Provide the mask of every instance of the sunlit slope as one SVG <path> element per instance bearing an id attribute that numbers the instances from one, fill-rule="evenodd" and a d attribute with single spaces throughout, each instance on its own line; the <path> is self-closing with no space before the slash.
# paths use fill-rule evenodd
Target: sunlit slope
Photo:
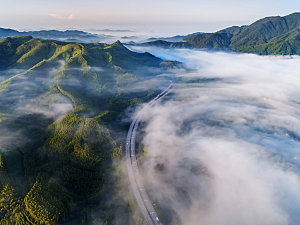
<path id="1" fill-rule="evenodd" d="M 13 69 L 20 69 L 26 71 L 18 75 L 34 71 L 48 70 L 55 67 L 58 71 L 55 75 L 56 81 L 56 88 L 63 94 L 71 99 L 78 110 L 91 110 L 91 108 L 106 109 L 109 103 L 107 96 L 114 92 L 119 88 L 119 95 L 122 91 L 122 88 L 127 88 L 141 78 L 153 74 L 150 68 L 160 69 L 160 64 L 162 60 L 148 53 L 137 53 L 129 50 L 118 41 L 110 45 L 97 43 L 86 44 L 76 43 L 66 43 L 57 41 L 38 39 L 33 38 L 29 36 L 6 37 L 0 41 L 0 65 L 2 70 Z M 8 81 L 12 83 L 12 79 L 8 79 L 0 84 L 0 89 L 4 87 Z M 82 79 L 82 83 L 77 81 Z M 98 111 L 93 113 L 97 115 Z M 15 78 L 15 76 L 10 77 Z"/>
<path id="2" fill-rule="evenodd" d="M 26 68 L 33 66 L 44 59 L 50 61 L 65 60 L 69 66 L 80 66 L 84 67 L 89 66 L 103 66 L 107 67 L 118 66 L 134 69 L 137 65 L 146 66 L 157 66 L 161 60 L 149 54 L 145 53 L 145 54 L 133 52 L 124 47 L 121 42 L 118 41 L 110 45 L 98 43 L 85 44 L 79 43 L 68 43 L 50 40 L 37 39 L 30 36 L 18 36 L 14 37 L 10 37 L 0 40 L 0 52 L 1 68 L 13 67 Z"/>
<path id="3" fill-rule="evenodd" d="M 300 24 L 300 13 L 296 13 L 283 17 L 269 17 L 259 20 L 248 26 L 236 27 L 231 27 L 217 32 L 211 35 L 210 41 L 215 44 L 213 46 L 205 45 L 201 45 L 206 38 L 207 40 L 206 34 L 199 34 L 186 39 L 192 46 L 199 47 L 229 48 L 241 52 L 248 52 L 262 54 L 280 54 L 285 55 L 296 54 L 300 54 L 300 47 L 299 43 L 300 38 L 299 34 Z"/>
<path id="4" fill-rule="evenodd" d="M 270 39 L 266 43 L 262 43 L 253 45 L 250 44 L 246 45 L 236 45 L 235 47 L 237 51 L 243 52 L 256 53 L 264 55 L 264 54 L 285 55 L 300 55 L 300 28 L 298 28 L 291 31 L 275 37 Z"/>

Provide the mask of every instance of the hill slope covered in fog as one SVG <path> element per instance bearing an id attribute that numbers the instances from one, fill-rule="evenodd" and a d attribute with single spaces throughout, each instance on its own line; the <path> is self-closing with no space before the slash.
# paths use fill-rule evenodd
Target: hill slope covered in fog
<path id="1" fill-rule="evenodd" d="M 171 67 L 173 62 L 166 62 L 148 53 L 138 53 L 130 51 L 118 41 L 110 45 L 97 43 L 90 44 L 70 43 L 32 38 L 31 36 L 15 36 L 0 40 L 0 185 L 0 224 L 79 224 L 94 224 L 95 216 L 100 224 L 107 222 L 114 224 L 129 224 L 131 208 L 118 197 L 117 182 L 119 174 L 115 166 L 119 161 L 128 124 L 121 121 L 125 116 L 125 109 L 152 98 L 157 92 L 156 87 L 146 80 L 166 71 L 166 67 Z"/>

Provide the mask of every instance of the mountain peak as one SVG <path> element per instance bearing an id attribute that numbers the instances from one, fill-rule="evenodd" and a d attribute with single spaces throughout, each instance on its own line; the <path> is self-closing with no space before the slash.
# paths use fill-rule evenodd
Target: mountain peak
<path id="1" fill-rule="evenodd" d="M 117 41 L 111 44 L 107 47 L 105 48 L 113 48 L 111 47 L 122 49 L 127 49 L 118 39 Z"/>
<path id="2" fill-rule="evenodd" d="M 113 43 L 113 45 L 117 45 L 125 47 L 124 46 L 121 42 L 122 41 L 118 40 L 117 41 Z"/>

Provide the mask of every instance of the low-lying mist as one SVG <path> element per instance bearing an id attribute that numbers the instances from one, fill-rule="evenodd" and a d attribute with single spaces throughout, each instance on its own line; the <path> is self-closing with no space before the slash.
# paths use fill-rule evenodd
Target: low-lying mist
<path id="1" fill-rule="evenodd" d="M 179 72 L 177 75 L 181 80 L 172 91 L 172 96 L 144 111 L 142 117 L 145 134 L 143 141 L 147 155 L 142 166 L 146 186 L 153 201 L 158 203 L 161 219 L 170 224 L 199 225 L 293 225 L 300 224 L 300 160 L 300 57 L 267 56 L 186 50 L 166 50 L 155 48 L 141 48 L 137 50 L 145 50 L 159 57 L 183 62 L 192 70 L 188 73 Z"/>

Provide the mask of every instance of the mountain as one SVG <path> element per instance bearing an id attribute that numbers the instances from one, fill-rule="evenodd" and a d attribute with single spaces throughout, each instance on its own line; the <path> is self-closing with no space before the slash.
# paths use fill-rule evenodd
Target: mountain
<path id="1" fill-rule="evenodd" d="M 138 104 L 153 98 L 159 91 L 156 83 L 150 83 L 157 75 L 169 73 L 173 67 L 179 66 L 178 62 L 164 61 L 148 53 L 138 53 L 130 51 L 119 41 L 109 45 L 102 43 L 72 43 L 34 38 L 30 36 L 17 36 L 0 39 L 0 198 L 0 224 L 95 224 L 95 220 L 108 224 L 132 224 L 132 217 L 135 206 L 124 201 L 120 196 L 120 177 L 124 175 L 120 165 L 129 121 L 124 120 L 129 116 L 126 109 L 134 107 Z"/>
<path id="2" fill-rule="evenodd" d="M 195 47 L 195 46 L 203 48 L 226 48 L 230 46 L 230 35 L 227 33 L 205 33 L 203 34 L 197 35 L 189 37 L 190 38 L 185 39 L 191 46 Z"/>
<path id="3" fill-rule="evenodd" d="M 161 40 L 157 40 L 155 41 L 147 42 L 140 44 L 143 46 L 153 46 L 160 47 L 181 48 L 189 48 L 193 46 L 187 42 L 172 42 Z M 129 45 L 131 44 L 129 43 L 128 43 Z M 136 43 L 133 44 L 136 45 Z"/>
<path id="4" fill-rule="evenodd" d="M 0 38 L 11 36 L 16 36 L 20 34 L 20 32 L 16 30 L 3 28 L 0 28 Z"/>
<path id="5" fill-rule="evenodd" d="M 235 26 L 224 29 L 214 33 L 201 33 L 185 38 L 186 44 L 179 42 L 175 44 L 173 43 L 164 43 L 164 47 L 180 47 L 201 48 L 233 50 L 233 51 L 249 53 L 255 53 L 263 55 L 273 54 L 286 55 L 300 55 L 300 37 L 299 33 L 300 29 L 300 13 L 294 13 L 283 17 L 277 16 L 264 18 L 255 22 L 250 25 L 240 26 Z M 146 45 L 158 46 L 161 44 L 157 42 L 143 43 Z"/>
<path id="6" fill-rule="evenodd" d="M 111 38 L 114 36 L 108 35 L 104 35 L 92 34 L 87 32 L 76 30 L 68 30 L 64 31 L 54 30 L 49 30 L 31 31 L 21 32 L 16 30 L 10 29 L 0 28 L 0 38 L 2 38 L 14 36 L 21 36 L 19 35 L 25 36 L 29 35 L 35 38 L 40 38 L 47 39 L 64 41 L 77 42 L 86 42 L 84 43 L 93 42 L 101 42 L 102 40 L 106 40 Z"/>
<path id="7" fill-rule="evenodd" d="M 186 35 L 178 35 L 170 37 L 160 37 L 156 38 L 156 37 L 149 38 L 144 42 L 151 42 L 160 40 L 170 42 L 184 42 L 185 39 L 192 36 L 203 33 L 201 32 L 197 32 L 195 33 L 194 33 Z"/>
<path id="8" fill-rule="evenodd" d="M 133 30 L 129 30 L 119 29 L 91 29 L 91 31 L 95 31 L 108 32 L 119 32 L 123 33 L 128 32 L 135 32 Z"/>

